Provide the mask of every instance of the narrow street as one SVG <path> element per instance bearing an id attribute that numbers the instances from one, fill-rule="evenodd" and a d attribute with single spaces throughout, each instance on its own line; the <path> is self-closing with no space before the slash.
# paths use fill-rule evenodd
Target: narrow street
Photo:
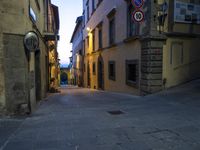
<path id="1" fill-rule="evenodd" d="M 56 94 L 51 96 L 42 102 L 34 114 L 26 118 L 4 118 L 0 119 L 0 150 L 199 150 L 200 148 L 200 95 L 200 80 L 157 94 L 144 97 L 140 97 L 129 95 L 85 89 L 70 86 L 62 88 L 60 94 Z"/>

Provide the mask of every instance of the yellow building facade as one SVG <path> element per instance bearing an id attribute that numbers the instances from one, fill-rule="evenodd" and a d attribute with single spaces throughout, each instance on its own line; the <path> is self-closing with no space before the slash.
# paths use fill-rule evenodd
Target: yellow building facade
<path id="1" fill-rule="evenodd" d="M 49 56 L 49 88 L 50 92 L 51 90 L 56 91 L 60 85 L 60 67 L 58 55 L 57 48 L 59 37 L 58 33 L 59 33 L 59 13 L 58 7 L 52 4 L 51 3 L 48 7 L 48 22 L 49 28 L 48 26 L 48 31 L 46 34 L 46 39 L 48 40 Z"/>
<path id="2" fill-rule="evenodd" d="M 71 60 L 72 58 L 71 74 L 72 80 L 72 84 L 80 86 L 83 86 L 83 29 L 83 16 L 78 16 L 76 20 L 76 25 L 72 35 L 71 41 L 70 41 L 72 44 L 72 55 Z"/>
<path id="3" fill-rule="evenodd" d="M 165 1 L 169 4 L 169 9 L 167 13 L 168 14 L 165 19 L 162 28 L 163 33 L 166 37 L 166 41 L 163 46 L 163 72 L 162 76 L 166 83 L 164 85 L 166 88 L 178 85 L 187 81 L 189 81 L 200 77 L 200 70 L 198 66 L 200 65 L 200 45 L 198 44 L 200 41 L 200 1 L 191 2 L 187 0 L 174 0 L 173 2 L 169 1 Z M 164 1 L 160 1 L 160 4 L 164 3 Z"/>
<path id="4" fill-rule="evenodd" d="M 198 69 L 199 61 L 199 45 L 196 43 L 200 42 L 199 35 L 200 25 L 196 22 L 182 22 L 175 19 L 177 9 L 176 6 L 178 4 L 186 5 L 183 7 L 200 7 L 199 1 L 189 2 L 187 0 L 165 1 L 156 1 L 152 0 L 144 2 L 144 5 L 140 8 L 144 13 L 145 18 L 143 22 L 139 23 L 133 22 L 132 15 L 136 9 L 129 0 L 100 0 L 83 0 L 83 5 L 84 27 L 83 33 L 84 47 L 84 86 L 89 88 L 100 89 L 111 91 L 129 93 L 139 95 L 144 95 L 154 93 L 169 87 L 175 86 L 190 80 L 195 79 L 200 77 L 200 69 Z M 200 14 L 197 11 L 197 18 Z"/>

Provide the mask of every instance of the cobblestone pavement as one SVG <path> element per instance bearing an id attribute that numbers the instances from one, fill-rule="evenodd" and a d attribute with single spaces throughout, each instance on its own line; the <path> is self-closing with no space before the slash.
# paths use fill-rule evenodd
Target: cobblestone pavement
<path id="1" fill-rule="evenodd" d="M 130 95 L 84 89 L 75 87 L 63 87 L 61 93 L 50 96 L 47 100 L 42 102 L 37 111 L 27 118 L 0 118 L 0 150 L 200 150 L 200 80 L 198 80 L 164 92 L 144 97 L 139 97 Z"/>

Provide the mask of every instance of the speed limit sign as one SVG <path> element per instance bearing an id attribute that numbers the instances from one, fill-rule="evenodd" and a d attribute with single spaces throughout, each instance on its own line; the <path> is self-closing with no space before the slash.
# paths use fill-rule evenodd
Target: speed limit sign
<path id="1" fill-rule="evenodd" d="M 137 11 L 133 12 L 132 17 L 132 19 L 136 22 L 142 22 L 144 19 L 144 13 L 140 10 L 135 10 Z"/>

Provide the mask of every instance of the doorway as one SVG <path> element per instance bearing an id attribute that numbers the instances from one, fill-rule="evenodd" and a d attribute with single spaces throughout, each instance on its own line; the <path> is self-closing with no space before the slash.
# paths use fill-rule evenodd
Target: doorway
<path id="1" fill-rule="evenodd" d="M 98 89 L 104 90 L 104 65 L 102 56 L 100 55 L 98 59 Z"/>
<path id="2" fill-rule="evenodd" d="M 91 85 L 90 72 L 90 65 L 88 61 L 87 66 L 87 76 L 88 78 L 87 79 L 88 83 L 87 84 L 89 88 Z"/>
<path id="3" fill-rule="evenodd" d="M 41 100 L 41 73 L 40 58 L 40 50 L 39 50 L 35 52 L 35 84 L 36 90 L 35 88 L 36 92 L 36 100 L 37 102 Z"/>

